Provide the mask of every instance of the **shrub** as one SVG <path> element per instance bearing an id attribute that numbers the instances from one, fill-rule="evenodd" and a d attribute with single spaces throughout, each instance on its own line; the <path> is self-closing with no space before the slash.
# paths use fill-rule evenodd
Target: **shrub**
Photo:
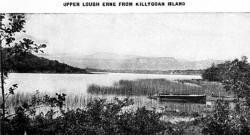
<path id="1" fill-rule="evenodd" d="M 249 111 L 250 111 L 249 107 L 244 103 L 238 102 L 234 108 L 230 109 L 228 102 L 221 100 L 216 101 L 215 110 L 213 113 L 202 120 L 204 125 L 203 130 L 203 134 L 212 135 L 243 135 L 250 134 L 250 115 Z"/>
<path id="2" fill-rule="evenodd" d="M 32 117 L 28 114 L 20 107 L 16 112 L 16 114 L 13 118 L 6 121 L 6 133 L 11 135 L 17 133 L 24 134 L 25 132 L 28 134 L 66 134 L 107 135 L 124 135 L 131 134 L 140 135 L 149 134 L 151 135 L 163 133 L 166 129 L 166 123 L 160 120 L 162 114 L 156 112 L 156 110 L 148 110 L 144 107 L 134 110 L 130 110 L 129 107 L 133 104 L 132 100 L 127 98 L 123 100 L 118 100 L 120 99 L 116 98 L 111 103 L 103 99 L 96 99 L 91 101 L 82 109 L 79 108 L 75 110 L 61 110 L 60 112 L 56 112 L 52 110 L 49 111 L 45 114 L 41 113 Z"/>

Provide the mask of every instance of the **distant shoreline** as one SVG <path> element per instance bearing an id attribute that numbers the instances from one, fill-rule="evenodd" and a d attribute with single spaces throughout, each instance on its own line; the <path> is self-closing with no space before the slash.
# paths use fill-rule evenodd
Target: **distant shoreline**
<path id="1" fill-rule="evenodd" d="M 80 73 L 65 73 L 49 72 L 10 72 L 8 73 L 13 73 L 26 74 L 24 73 L 33 74 L 103 74 L 116 73 L 120 73 L 135 74 L 150 74 L 148 75 L 152 74 L 165 75 L 202 75 L 200 74 L 177 74 L 161 73 L 151 73 L 135 72 L 96 72 Z"/>
<path id="2" fill-rule="evenodd" d="M 32 73 L 37 74 L 35 73 L 42 74 L 100 74 L 117 73 L 126 73 L 143 74 L 154 74 L 171 75 L 201 75 L 203 71 L 204 70 L 168 70 L 164 71 L 152 70 L 113 70 L 99 69 L 95 69 L 87 68 L 89 69 L 85 69 L 85 71 L 73 72 L 41 72 L 36 71 L 26 72 L 18 72 L 12 71 L 8 73 Z"/>
<path id="3" fill-rule="evenodd" d="M 89 68 L 91 69 L 86 69 L 88 73 L 89 72 L 101 72 L 106 73 L 104 72 L 109 73 L 128 73 L 145 74 L 156 74 L 173 75 L 200 75 L 205 71 L 203 70 L 168 70 L 164 71 L 156 70 L 115 70 L 99 69 L 93 69 Z"/>

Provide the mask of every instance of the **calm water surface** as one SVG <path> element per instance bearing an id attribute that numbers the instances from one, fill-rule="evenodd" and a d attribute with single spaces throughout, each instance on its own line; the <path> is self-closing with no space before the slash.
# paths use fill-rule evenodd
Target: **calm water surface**
<path id="1" fill-rule="evenodd" d="M 115 81 L 118 81 L 122 79 L 131 80 L 141 79 L 156 78 L 162 78 L 171 80 L 180 79 L 199 79 L 202 77 L 198 75 L 173 75 L 151 74 L 142 74 L 122 73 L 118 73 L 96 74 L 51 74 L 29 73 L 10 73 L 8 78 L 7 81 L 7 86 L 11 86 L 9 85 L 16 83 L 18 84 L 18 92 L 32 93 L 39 89 L 40 92 L 44 92 L 53 94 L 57 92 L 63 92 L 67 94 L 87 94 L 87 87 L 91 84 L 95 84 L 108 86 L 112 85 Z"/>

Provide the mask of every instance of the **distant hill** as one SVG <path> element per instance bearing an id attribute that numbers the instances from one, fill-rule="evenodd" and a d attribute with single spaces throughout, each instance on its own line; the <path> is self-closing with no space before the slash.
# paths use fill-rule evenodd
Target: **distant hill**
<path id="1" fill-rule="evenodd" d="M 224 61 L 216 60 L 204 60 L 200 61 L 184 60 L 180 60 L 175 58 L 169 57 L 146 57 L 130 55 L 123 55 L 111 53 L 96 53 L 91 55 L 79 56 L 61 55 L 45 56 L 56 59 L 77 67 L 84 68 L 102 69 L 105 70 L 155 70 L 159 71 L 176 70 L 200 70 L 205 69 L 211 66 L 212 63 L 218 64 Z"/>
<path id="2" fill-rule="evenodd" d="M 5 67 L 9 69 L 11 72 L 28 73 L 88 73 L 85 69 L 77 68 L 72 66 L 66 65 L 68 64 L 61 63 L 56 60 L 51 60 L 41 57 L 39 57 L 30 53 L 26 54 L 18 55 L 16 55 L 10 58 L 5 61 Z"/>
<path id="3" fill-rule="evenodd" d="M 99 53 L 95 53 L 90 55 L 86 55 L 82 58 L 87 59 L 114 59 L 119 60 L 126 59 L 130 59 L 135 58 L 140 56 L 132 55 L 124 55 L 112 53 L 100 52 Z"/>

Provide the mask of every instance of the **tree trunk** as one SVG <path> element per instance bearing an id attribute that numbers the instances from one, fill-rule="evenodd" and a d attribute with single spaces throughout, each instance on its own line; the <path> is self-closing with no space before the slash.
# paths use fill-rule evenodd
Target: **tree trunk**
<path id="1" fill-rule="evenodd" d="M 0 64 L 1 72 L 1 83 L 2 97 L 2 107 L 1 105 L 2 109 L 2 115 L 1 122 L 2 120 L 1 125 L 1 134 L 4 135 L 5 133 L 4 134 L 4 129 L 3 125 L 5 117 L 5 98 L 4 83 L 4 73 L 3 58 L 3 51 L 2 42 L 0 39 L 0 53 L 1 59 L 0 57 L 0 62 L 1 66 Z"/>
<path id="2" fill-rule="evenodd" d="M 0 53 L 0 57 L 1 55 L 0 61 L 1 67 L 0 65 L 1 71 L 1 83 L 2 97 L 2 105 L 3 103 L 2 107 L 3 111 L 2 118 L 5 118 L 5 97 L 4 92 L 5 94 L 4 87 L 4 73 L 3 58 L 3 49 L 1 41 L 0 42 L 0 50 L 1 48 Z"/>

